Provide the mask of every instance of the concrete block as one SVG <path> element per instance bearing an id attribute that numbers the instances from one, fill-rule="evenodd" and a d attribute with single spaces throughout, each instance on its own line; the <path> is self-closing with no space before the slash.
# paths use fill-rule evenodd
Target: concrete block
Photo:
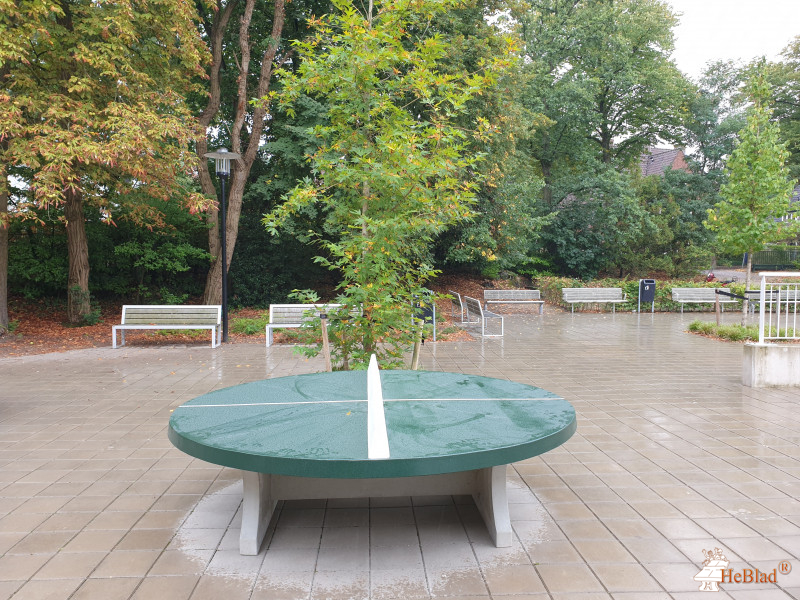
<path id="1" fill-rule="evenodd" d="M 751 387 L 785 387 L 800 386 L 800 344 L 768 344 L 748 343 L 744 346 L 742 380 L 743 385 Z"/>

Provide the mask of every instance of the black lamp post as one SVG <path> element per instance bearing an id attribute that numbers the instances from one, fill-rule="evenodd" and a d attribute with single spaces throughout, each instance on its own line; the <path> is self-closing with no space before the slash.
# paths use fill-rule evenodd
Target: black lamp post
<path id="1" fill-rule="evenodd" d="M 224 147 L 219 149 L 215 152 L 207 153 L 203 156 L 215 160 L 216 174 L 220 178 L 222 195 L 221 206 L 221 243 L 222 265 L 222 324 L 223 328 L 222 337 L 223 342 L 228 342 L 228 319 L 227 296 L 227 264 L 226 235 L 226 202 L 225 183 L 227 178 L 230 174 L 230 161 L 238 159 L 242 156 L 237 153 L 229 152 Z"/>

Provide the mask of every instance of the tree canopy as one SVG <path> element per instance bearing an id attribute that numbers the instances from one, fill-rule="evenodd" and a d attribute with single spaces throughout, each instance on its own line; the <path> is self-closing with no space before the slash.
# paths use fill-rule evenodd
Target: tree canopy
<path id="1" fill-rule="evenodd" d="M 100 4 L 86 0 L 66 2 L 42 2 L 38 1 L 3 2 L 0 19 L 5 35 L 26 37 L 10 42 L 17 51 L 16 60 L 3 62 L 2 92 L 5 100 L 0 108 L 0 128 L 3 132 L 2 161 L 27 183 L 23 201 L 14 208 L 19 215 L 34 219 L 38 210 L 63 207 L 69 243 L 69 319 L 76 322 L 89 312 L 88 251 L 84 224 L 86 206 L 96 207 L 101 219 L 112 223 L 120 205 L 133 205 L 128 217 L 158 223 L 160 216 L 151 203 L 140 203 L 138 190 L 146 189 L 147 196 L 166 199 L 178 196 L 201 203 L 199 197 L 181 193 L 178 176 L 190 170 L 191 158 L 186 147 L 194 135 L 194 122 L 184 97 L 196 84 L 195 77 L 201 75 L 205 49 L 196 30 L 193 5 L 172 0 L 145 2 L 130 0 Z"/>
<path id="2" fill-rule="evenodd" d="M 338 301 L 346 306 L 347 326 L 340 332 L 351 340 L 337 345 L 342 366 L 366 365 L 373 352 L 387 365 L 402 359 L 402 352 L 412 340 L 412 305 L 424 295 L 424 284 L 434 274 L 429 255 L 431 241 L 449 226 L 472 215 L 478 155 L 464 151 L 472 136 L 488 134 L 489 123 L 477 121 L 471 133 L 456 125 L 454 118 L 465 111 L 466 102 L 490 85 L 501 61 L 484 65 L 474 74 L 439 68 L 447 55 L 447 41 L 436 32 L 425 33 L 435 14 L 455 4 L 421 0 L 393 0 L 365 6 L 363 12 L 350 0 L 335 0 L 336 12 L 312 21 L 313 36 L 295 45 L 301 62 L 296 74 L 285 72 L 283 93 L 272 97 L 290 107 L 306 95 L 323 103 L 326 113 L 324 122 L 310 129 L 319 146 L 309 157 L 314 173 L 289 193 L 286 202 L 264 220 L 273 233 L 292 216 L 318 210 L 325 216 L 324 232 L 314 232 L 323 252 L 316 260 L 339 272 L 342 279 Z"/>
<path id="3" fill-rule="evenodd" d="M 708 212 L 707 226 L 717 233 L 717 244 L 729 251 L 748 253 L 746 288 L 749 288 L 753 252 L 763 249 L 766 244 L 787 239 L 798 232 L 796 221 L 780 219 L 788 213 L 793 184 L 785 164 L 789 154 L 784 143 L 780 142 L 778 125 L 770 121 L 772 111 L 769 105 L 771 95 L 769 85 L 766 80 L 764 64 L 759 64 L 747 84 L 746 91 L 752 103 L 747 114 L 747 124 L 739 134 L 739 142 L 727 162 L 728 180 L 719 190 L 723 200 Z M 747 304 L 745 300 L 743 309 L 746 316 Z"/>

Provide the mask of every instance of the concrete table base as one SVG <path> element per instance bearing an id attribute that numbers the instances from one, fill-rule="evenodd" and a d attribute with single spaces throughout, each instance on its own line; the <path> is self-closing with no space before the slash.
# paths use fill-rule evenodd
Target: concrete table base
<path id="1" fill-rule="evenodd" d="M 439 495 L 472 495 L 487 527 L 490 536 L 497 547 L 509 547 L 513 543 L 506 491 L 506 464 L 482 469 L 433 475 L 391 478 L 347 479 L 316 478 L 300 477 L 242 471 L 243 481 L 243 508 L 240 541 L 240 553 L 244 555 L 257 555 L 265 536 L 278 500 Z"/>

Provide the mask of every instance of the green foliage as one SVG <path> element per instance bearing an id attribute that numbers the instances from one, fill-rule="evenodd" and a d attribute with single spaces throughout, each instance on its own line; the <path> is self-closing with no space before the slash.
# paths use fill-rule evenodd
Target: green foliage
<path id="1" fill-rule="evenodd" d="M 621 288 L 627 297 L 627 302 L 617 304 L 616 311 L 636 311 L 638 306 L 639 284 L 639 279 L 622 279 L 606 278 L 593 280 L 589 282 L 571 278 L 546 276 L 535 278 L 535 285 L 541 291 L 542 297 L 549 303 L 569 309 L 570 305 L 562 300 L 562 288 L 594 287 L 603 288 Z M 672 300 L 672 288 L 696 287 L 723 288 L 722 284 L 714 282 L 710 283 L 691 280 L 671 279 L 669 280 L 656 280 L 655 311 L 660 312 L 675 312 L 681 310 L 681 304 Z M 714 310 L 714 303 L 702 304 L 684 304 L 684 312 Z M 725 288 L 735 294 L 741 295 L 744 289 L 743 285 L 735 284 Z M 596 308 L 601 311 L 611 311 L 611 306 L 600 304 Z M 648 303 L 647 309 L 651 308 Z"/>
<path id="2" fill-rule="evenodd" d="M 528 149 L 531 115 L 514 94 L 523 81 L 523 64 L 515 53 L 509 57 L 516 62 L 498 75 L 496 83 L 467 102 L 465 112 L 455 116 L 455 123 L 469 131 L 480 118 L 494 127 L 492 138 L 474 140 L 466 151 L 483 154 L 479 178 L 475 191 L 474 218 L 456 224 L 437 237 L 434 252 L 435 264 L 456 266 L 490 274 L 498 273 L 505 269 L 517 269 L 533 260 L 538 244 L 538 235 L 546 218 L 539 214 L 538 205 L 542 184 L 535 162 Z M 500 36 L 502 28 L 489 24 L 485 18 L 485 5 L 472 1 L 440 13 L 433 19 L 432 26 L 448 40 L 448 52 L 440 63 L 442 69 L 449 73 L 478 71 L 495 56 L 507 54 L 507 41 Z"/>
<path id="3" fill-rule="evenodd" d="M 650 216 L 638 202 L 625 176 L 606 166 L 597 164 L 597 170 L 593 173 L 582 173 L 578 181 L 562 181 L 567 189 L 580 189 L 579 193 L 568 193 L 557 205 L 558 212 L 551 225 L 544 230 L 542 238 L 555 267 L 562 273 L 571 273 L 582 279 L 591 279 L 599 273 L 620 265 L 626 259 L 628 247 L 637 247 L 647 236 L 655 234 L 655 228 Z"/>
<path id="4" fill-rule="evenodd" d="M 176 294 L 172 293 L 169 289 L 163 287 L 159 290 L 160 302 L 163 304 L 184 304 L 188 300 L 189 296 L 188 294 Z"/>
<path id="5" fill-rule="evenodd" d="M 13 2 L 2 0 L 0 14 L 0 25 L 7 34 L 0 49 L 0 61 L 9 69 L 0 89 L 5 101 L 0 106 L 0 128 L 7 137 L 3 150 L 3 161 L 13 165 L 26 165 L 31 171 L 30 210 L 63 203 L 66 188 L 74 187 L 83 191 L 84 201 L 104 207 L 110 219 L 115 207 L 129 200 L 127 193 L 146 183 L 150 195 L 169 196 L 177 174 L 187 161 L 183 147 L 192 137 L 191 116 L 181 95 L 194 87 L 193 76 L 201 74 L 204 46 L 194 25 L 194 6 L 178 2 L 146 4 L 128 0 L 101 4 L 84 0 L 67 3 L 32 0 Z"/>
<path id="6" fill-rule="evenodd" d="M 88 209 L 86 213 L 86 226 L 92 274 L 91 295 L 121 297 L 134 302 L 182 303 L 189 296 L 197 296 L 201 291 L 198 281 L 208 264 L 208 253 L 201 248 L 206 230 L 202 221 L 174 204 L 154 201 L 155 207 L 163 210 L 163 225 L 149 229 L 141 227 L 123 211 L 114 228 L 102 223 L 100 214 Z M 61 296 L 67 281 L 67 236 L 60 222 L 61 212 L 53 209 L 49 218 L 40 222 L 16 219 L 10 224 L 9 265 L 9 287 L 17 294 L 30 298 Z"/>
<path id="7" fill-rule="evenodd" d="M 780 127 L 780 137 L 790 154 L 787 163 L 792 179 L 800 182 L 800 104 L 798 100 L 800 96 L 800 36 L 797 36 L 785 49 L 782 54 L 783 60 L 768 66 L 766 75 L 773 89 L 774 116 Z"/>
<path id="8" fill-rule="evenodd" d="M 519 271 L 537 262 L 536 252 L 542 229 L 551 223 L 553 215 L 538 215 L 538 196 L 541 190 L 541 180 L 537 177 L 526 179 L 517 176 L 526 168 L 517 153 L 513 157 L 506 157 L 506 164 L 497 167 L 494 173 L 496 178 L 493 185 L 484 185 L 478 196 L 475 215 L 472 219 L 455 229 L 453 237 L 447 233 L 442 236 L 449 243 L 443 261 L 450 264 L 467 265 L 490 276 L 495 276 L 502 270 L 511 269 Z"/>
<path id="9" fill-rule="evenodd" d="M 540 201 L 536 203 L 534 215 L 545 219 L 540 239 L 534 239 L 527 255 L 545 263 L 545 269 L 589 279 L 605 272 L 638 274 L 656 270 L 672 273 L 685 272 L 707 257 L 702 244 L 688 241 L 687 228 L 695 226 L 679 222 L 692 213 L 673 202 L 668 216 L 646 201 L 624 170 L 635 167 L 646 148 L 662 141 L 682 142 L 692 87 L 669 59 L 676 19 L 664 3 L 636 0 L 609 2 L 542 0 L 529 5 L 517 16 L 525 59 L 520 80 L 512 95 L 523 107 L 514 114 L 526 124 L 514 132 L 532 159 L 514 169 L 518 182 L 544 180 Z M 507 267 L 518 270 L 526 258 L 518 258 L 518 264 Z"/>
<path id="10" fill-rule="evenodd" d="M 308 40 L 294 44 L 302 61 L 297 74 L 283 73 L 284 93 L 275 97 L 292 116 L 295 102 L 308 95 L 326 107 L 325 122 L 311 129 L 317 148 L 309 157 L 315 174 L 291 190 L 284 203 L 264 219 L 272 234 L 298 216 L 324 216 L 323 232 L 309 232 L 323 253 L 314 260 L 342 277 L 336 302 L 346 305 L 332 320 L 331 335 L 335 358 L 342 368 L 364 368 L 374 352 L 384 366 L 398 366 L 417 333 L 410 317 L 414 298 L 423 294 L 425 282 L 435 274 L 428 256 L 433 239 L 453 224 L 471 216 L 476 177 L 473 169 L 480 156 L 466 152 L 470 138 L 464 128 L 455 126 L 453 119 L 466 111 L 466 103 L 488 85 L 499 64 L 485 65 L 476 73 L 446 72 L 438 67 L 447 55 L 447 43 L 441 35 L 424 35 L 434 16 L 455 3 L 387 1 L 363 14 L 347 0 L 335 1 L 336 13 L 312 21 L 313 34 Z M 489 130 L 486 122 L 473 123 L 478 135 Z"/>
<path id="11" fill-rule="evenodd" d="M 153 206 L 140 204 L 144 197 L 171 199 L 178 195 L 196 211 L 207 202 L 180 185 L 179 175 L 192 169 L 186 149 L 195 136 L 195 123 L 184 96 L 198 85 L 205 48 L 196 25 L 194 4 L 169 0 L 152 3 L 124 0 L 112 2 L 32 0 L 0 0 L 0 31 L 4 33 L 0 49 L 0 130 L 4 142 L 0 148 L 0 162 L 22 180 L 25 190 L 11 216 L 39 220 L 51 209 L 64 207 L 63 223 L 67 229 L 68 259 L 67 288 L 77 287 L 89 294 L 89 261 L 84 222 L 84 211 L 96 212 L 109 224 L 127 207 L 143 223 L 158 223 L 159 215 L 147 211 Z M 90 310 L 89 304 L 71 304 L 78 296 L 68 289 L 68 316 L 73 323 L 85 318 Z"/>
<path id="12" fill-rule="evenodd" d="M 644 276 L 652 272 L 661 272 L 670 277 L 692 276 L 711 261 L 710 245 L 712 240 L 712 233 L 703 226 L 703 219 L 709 209 L 719 198 L 713 181 L 706 175 L 668 169 L 663 176 L 651 176 L 634 179 L 633 184 L 641 207 L 647 212 L 654 227 L 640 239 L 638 245 L 627 245 L 623 260 L 618 265 L 624 272 L 634 276 Z"/>
<path id="13" fill-rule="evenodd" d="M 9 289 L 29 299 L 51 296 L 59 296 L 63 298 L 67 280 L 67 267 L 66 234 L 56 221 L 48 220 L 42 224 L 16 219 L 9 224 L 9 267 L 8 277 Z"/>
<path id="14" fill-rule="evenodd" d="M 707 322 L 696 320 L 690 324 L 688 330 L 692 332 L 729 341 L 738 342 L 757 342 L 759 338 L 759 326 L 756 324 L 747 325 L 733 324 L 718 325 L 713 322 Z M 789 337 L 793 336 L 793 329 L 778 329 L 774 327 L 769 328 L 765 328 L 765 333 L 772 336 L 779 335 L 782 337 Z"/>
<path id="15" fill-rule="evenodd" d="M 672 29 L 678 21 L 665 3 L 636 0 L 623 0 L 610 3 L 587 3 L 587 8 L 595 12 L 599 25 L 586 49 L 582 50 L 581 68 L 592 83 L 593 108 L 598 116 L 592 136 L 602 154 L 602 161 L 624 165 L 638 160 L 646 148 L 659 140 L 681 143 L 686 96 L 689 90 L 688 82 L 669 58 L 674 43 Z"/>
<path id="16" fill-rule="evenodd" d="M 233 333 L 248 335 L 263 335 L 269 322 L 269 313 L 263 313 L 260 317 L 252 318 L 237 317 L 234 315 L 231 316 L 230 326 Z"/>
<path id="17" fill-rule="evenodd" d="M 665 3 L 642 0 L 620 0 L 613 2 L 546 0 L 534 4 L 520 17 L 530 79 L 527 102 L 533 111 L 545 117 L 544 126 L 538 127 L 534 136 L 536 156 L 542 160 L 547 182 L 549 170 L 565 160 L 587 154 L 586 143 L 591 140 L 591 152 L 596 160 L 623 166 L 639 159 L 645 148 L 658 140 L 680 142 L 686 101 L 690 86 L 669 58 L 673 45 L 673 28 L 677 21 Z"/>
<path id="18" fill-rule="evenodd" d="M 717 61 L 708 65 L 688 104 L 689 113 L 686 122 L 686 141 L 688 146 L 694 149 L 691 157 L 698 173 L 713 173 L 716 178 L 721 173 L 726 158 L 733 152 L 737 141 L 737 133 L 745 126 L 745 111 L 746 98 L 741 94 L 742 72 L 732 61 Z"/>
<path id="19" fill-rule="evenodd" d="M 787 214 L 793 184 L 784 165 L 788 155 L 784 144 L 779 141 L 778 126 L 770 121 L 771 110 L 768 105 L 770 91 L 764 76 L 763 69 L 759 68 L 748 83 L 747 91 L 753 103 L 748 112 L 746 127 L 740 132 L 740 142 L 726 164 L 729 175 L 728 182 L 721 187 L 720 192 L 723 200 L 708 212 L 707 226 L 717 233 L 717 242 L 725 251 L 741 253 L 761 250 L 768 243 L 790 238 L 797 228 L 797 223 L 777 221 L 777 217 Z"/>
<path id="20" fill-rule="evenodd" d="M 277 145 L 268 144 L 268 151 L 275 154 L 266 165 L 256 162 L 250 176 L 257 179 L 246 189 L 234 254 L 229 269 L 229 301 L 232 306 L 266 307 L 270 304 L 286 302 L 290 291 L 296 287 L 334 286 L 326 269 L 313 264 L 313 249 L 302 242 L 307 231 L 318 226 L 315 218 L 307 220 L 300 218 L 291 219 L 279 236 L 268 236 L 262 222 L 263 215 L 280 203 L 280 197 L 309 171 L 294 163 L 300 158 L 289 153 L 289 147 L 294 146 L 294 153 L 301 152 L 305 145 L 287 133 L 287 127 L 280 125 L 277 139 L 286 143 L 280 151 Z M 313 120 L 302 119 L 306 124 Z"/>

